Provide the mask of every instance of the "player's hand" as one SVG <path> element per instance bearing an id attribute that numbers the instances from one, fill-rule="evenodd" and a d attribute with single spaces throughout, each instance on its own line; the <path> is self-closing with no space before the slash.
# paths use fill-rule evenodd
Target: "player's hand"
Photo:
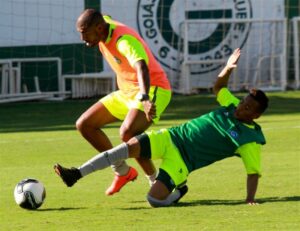
<path id="1" fill-rule="evenodd" d="M 240 48 L 236 48 L 238 49 L 235 49 L 231 56 L 229 58 L 226 65 L 228 67 L 226 68 L 232 69 L 237 67 L 237 63 L 239 59 L 241 52 Z"/>
<path id="2" fill-rule="evenodd" d="M 155 117 L 156 119 L 156 106 L 153 102 L 149 100 L 146 100 L 142 102 L 142 103 L 144 107 L 144 111 L 146 115 L 146 117 L 149 122 L 153 120 Z"/>
<path id="3" fill-rule="evenodd" d="M 259 203 L 253 200 L 246 200 L 246 202 L 247 204 L 252 206 L 253 205 L 259 205 Z"/>

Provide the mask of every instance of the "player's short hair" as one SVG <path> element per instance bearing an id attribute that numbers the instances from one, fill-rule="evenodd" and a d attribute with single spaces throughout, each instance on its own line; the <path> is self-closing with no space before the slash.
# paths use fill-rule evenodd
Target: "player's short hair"
<path id="1" fill-rule="evenodd" d="M 249 95 L 259 103 L 259 105 L 258 112 L 262 114 L 268 107 L 268 104 L 269 100 L 265 93 L 261 90 L 253 88 L 252 90 L 251 88 Z"/>
<path id="2" fill-rule="evenodd" d="M 82 19 L 81 23 L 85 28 L 88 28 L 104 21 L 103 15 L 98 10 L 92 9 L 87 9 L 82 12 L 81 16 L 83 16 L 83 21 Z"/>

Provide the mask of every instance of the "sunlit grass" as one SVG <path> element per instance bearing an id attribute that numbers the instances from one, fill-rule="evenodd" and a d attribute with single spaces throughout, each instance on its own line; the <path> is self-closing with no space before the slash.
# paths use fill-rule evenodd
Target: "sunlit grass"
<path id="1" fill-rule="evenodd" d="M 0 174 L 0 230 L 141 230 L 300 230 L 299 218 L 300 214 L 300 156 L 300 92 L 294 92 L 269 94 L 271 98 L 270 108 L 264 117 L 258 120 L 265 131 L 267 142 L 263 149 L 263 175 L 260 181 L 257 196 L 260 206 L 249 206 L 244 204 L 246 174 L 240 158 L 230 158 L 192 173 L 188 179 L 189 191 L 176 207 L 152 209 L 146 202 L 145 197 L 149 187 L 142 171 L 134 160 L 127 161 L 139 170 L 140 176 L 134 183 L 130 183 L 119 193 L 111 197 L 105 196 L 104 192 L 111 182 L 113 174 L 109 168 L 91 175 L 80 181 L 73 188 L 67 188 L 54 173 L 52 167 L 54 163 L 59 162 L 67 166 L 77 166 L 97 153 L 81 136 L 74 128 L 75 119 L 95 100 L 56 102 L 42 102 L 0 105 L 0 158 L 1 163 Z M 217 106 L 214 97 L 203 95 L 199 96 L 174 96 L 171 104 L 159 124 L 152 127 L 154 129 L 175 125 L 202 114 Z M 26 177 L 34 177 L 43 182 L 46 188 L 47 196 L 44 205 L 36 211 L 28 211 L 20 208 L 14 203 L 13 190 L 17 182 Z M 115 144 L 119 144 L 118 129 L 120 122 L 106 127 L 105 131 Z M 159 167 L 159 160 L 154 163 Z"/>

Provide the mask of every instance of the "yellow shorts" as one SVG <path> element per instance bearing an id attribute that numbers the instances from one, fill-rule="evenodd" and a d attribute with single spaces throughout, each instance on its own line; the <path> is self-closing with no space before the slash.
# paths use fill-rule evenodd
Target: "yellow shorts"
<path id="1" fill-rule="evenodd" d="M 161 162 L 160 168 L 167 172 L 173 181 L 175 186 L 179 186 L 185 182 L 186 182 L 187 178 L 189 174 L 188 170 L 176 146 L 175 146 L 167 129 L 162 129 L 158 131 L 150 131 L 145 133 L 148 135 L 150 141 L 151 153 L 151 159 L 162 159 L 162 164 Z"/>
<path id="2" fill-rule="evenodd" d="M 131 108 L 140 109 L 138 110 L 144 111 L 142 103 L 136 99 L 136 96 L 139 92 L 138 88 L 136 91 L 131 94 L 131 96 L 126 95 L 126 94 L 119 90 L 111 93 L 99 100 L 107 109 L 112 115 L 118 119 L 123 121 Z M 149 90 L 149 96 L 151 100 L 155 102 L 156 108 L 156 118 L 152 120 L 156 124 L 159 120 L 161 115 L 169 103 L 171 99 L 171 91 L 154 86 L 151 86 Z"/>

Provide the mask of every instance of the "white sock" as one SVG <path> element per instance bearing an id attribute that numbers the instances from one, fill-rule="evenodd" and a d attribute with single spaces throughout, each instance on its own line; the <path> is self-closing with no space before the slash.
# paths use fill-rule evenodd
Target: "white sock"
<path id="1" fill-rule="evenodd" d="M 145 175 L 149 182 L 150 187 L 154 184 L 157 176 L 157 171 L 156 171 L 151 175 Z"/>
<path id="2" fill-rule="evenodd" d="M 82 176 L 85 176 L 95 171 L 103 169 L 109 166 L 119 160 L 127 159 L 129 154 L 128 147 L 126 143 L 122 143 L 114 148 L 107 151 L 101 153 L 97 155 L 85 163 L 81 166 L 79 168 L 80 171 Z"/>
<path id="3" fill-rule="evenodd" d="M 127 164 L 124 159 L 120 160 L 119 160 L 115 162 L 111 165 L 112 170 L 120 176 L 123 176 L 127 174 L 130 168 Z"/>

